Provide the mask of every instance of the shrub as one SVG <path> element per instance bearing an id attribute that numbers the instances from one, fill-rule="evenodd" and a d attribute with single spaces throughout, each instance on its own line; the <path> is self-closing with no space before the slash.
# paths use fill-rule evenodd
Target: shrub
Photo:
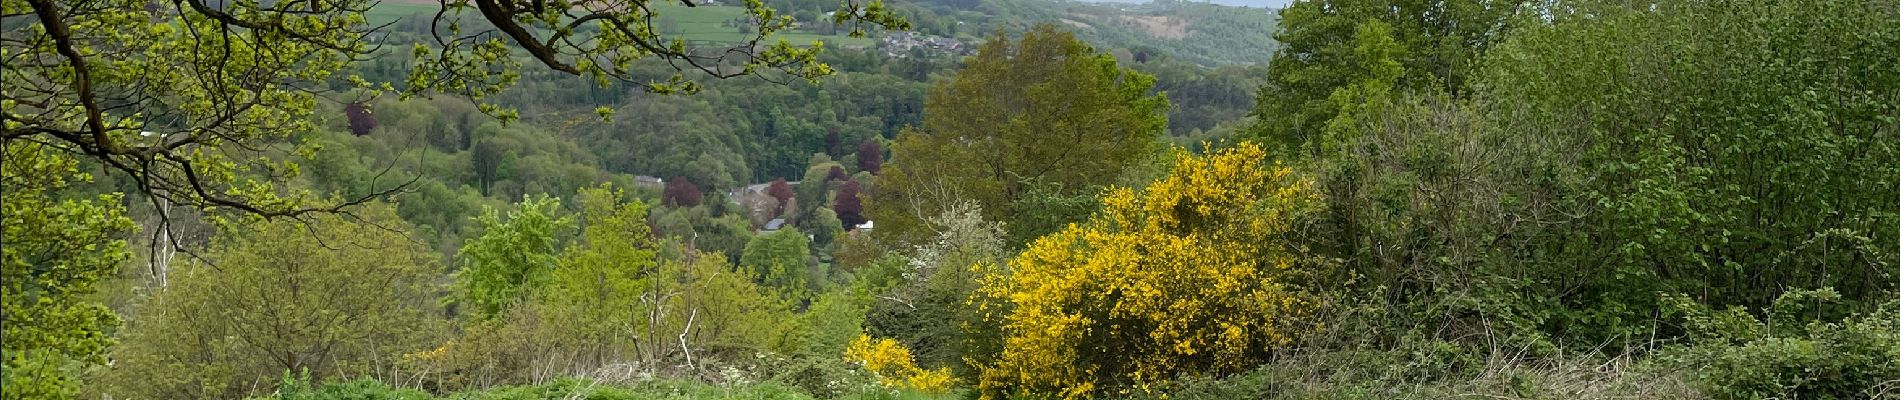
<path id="1" fill-rule="evenodd" d="M 294 375 L 287 371 L 275 395 L 265 397 L 258 400 L 429 400 L 434 398 L 427 393 L 416 389 L 394 388 L 376 379 L 364 378 L 313 387 L 308 374 Z"/>
<path id="2" fill-rule="evenodd" d="M 860 365 L 877 377 L 882 385 L 888 388 L 905 388 L 922 392 L 939 394 L 947 393 L 957 380 L 948 368 L 926 370 L 916 366 L 908 349 L 891 339 L 881 339 L 873 340 L 869 335 L 862 335 L 845 350 L 844 355 L 846 360 Z"/>
<path id="3" fill-rule="evenodd" d="M 1900 301 L 1890 301 L 1871 313 L 1832 322 L 1823 317 L 1808 319 L 1804 325 L 1794 325 L 1789 310 L 1799 303 L 1824 304 L 1841 297 L 1830 289 L 1812 291 L 1791 291 L 1778 298 L 1766 319 L 1757 319 L 1738 307 L 1716 313 L 1680 297 L 1673 297 L 1675 305 L 1687 315 L 1688 324 L 1699 342 L 1694 346 L 1681 349 L 1676 358 L 1694 370 L 1693 379 L 1703 393 L 1716 399 L 1859 399 L 1880 398 L 1883 391 L 1892 392 L 1900 376 L 1900 333 Z"/>
<path id="4" fill-rule="evenodd" d="M 1289 168 L 1268 168 L 1262 148 L 1248 143 L 1204 157 L 1181 155 L 1168 176 L 1140 191 L 1124 188 L 1112 189 L 1103 200 L 1103 210 L 1084 225 L 1074 225 L 1034 242 L 1002 270 L 980 265 L 988 274 L 977 300 L 984 311 L 1001 317 L 1005 346 L 993 362 L 982 361 L 979 386 L 987 398 L 1013 394 L 1082 398 L 1113 390 L 1144 390 L 1182 374 L 1237 372 L 1261 362 L 1269 350 L 1287 344 L 1309 330 L 1301 323 L 1315 310 L 1316 298 L 1293 283 L 1303 272 L 1300 251 L 1285 240 L 1293 221 L 1315 198 L 1308 182 L 1293 176 Z"/>
<path id="5" fill-rule="evenodd" d="M 375 203 L 359 209 L 350 217 L 322 214 L 307 221 L 283 220 L 231 228 L 216 238 L 204 258 L 176 267 L 170 285 L 147 300 L 122 335 L 124 346 L 114 349 L 114 362 L 101 381 L 103 393 L 118 398 L 236 398 L 268 391 L 284 370 L 305 372 L 317 379 L 387 372 L 406 351 L 427 348 L 438 327 L 437 309 L 431 295 L 439 290 L 436 255 L 407 238 L 409 227 L 400 221 L 390 206 Z"/>

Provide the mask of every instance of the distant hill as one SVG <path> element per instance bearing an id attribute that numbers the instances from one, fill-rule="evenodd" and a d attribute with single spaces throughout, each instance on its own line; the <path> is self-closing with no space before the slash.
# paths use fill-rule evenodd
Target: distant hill
<path id="1" fill-rule="evenodd" d="M 1278 11 L 1264 8 L 1230 6 L 1201 2 L 1166 0 L 1138 3 L 1109 3 L 1060 0 L 982 0 L 977 6 L 957 11 L 954 17 L 965 24 L 976 24 L 977 30 L 963 29 L 967 33 L 988 33 L 1000 25 L 1014 32 L 1035 23 L 1055 23 L 1065 25 L 1084 39 L 1104 50 L 1113 51 L 1121 50 L 1136 55 L 1164 55 L 1207 66 L 1265 63 L 1277 47 L 1271 36 L 1277 29 Z M 924 0 L 919 3 L 943 5 L 955 0 Z M 1278 3 L 1284 0 L 1222 0 L 1229 1 Z"/>
<path id="2" fill-rule="evenodd" d="M 895 0 L 898 12 L 916 24 L 916 33 L 954 38 L 965 43 L 975 43 L 1000 27 L 1013 33 L 1038 23 L 1062 24 L 1099 49 L 1130 58 L 1170 57 L 1206 67 L 1265 63 L 1277 46 L 1270 36 L 1277 30 L 1278 10 L 1195 1 L 1155 0 L 1140 2 L 1090 2 L 1067 0 Z M 747 39 L 751 35 L 735 28 L 731 21 L 743 19 L 743 8 L 732 5 L 685 7 L 673 2 L 659 2 L 652 7 L 662 16 L 656 20 L 658 29 L 693 41 L 730 42 Z M 385 0 L 371 10 L 367 17 L 374 25 L 405 19 L 395 30 L 427 32 L 429 15 L 440 6 L 433 0 Z M 868 38 L 848 38 L 845 29 L 798 29 L 773 36 L 801 44 L 819 40 L 838 47 L 872 47 L 888 33 L 874 30 Z M 768 0 L 773 6 L 804 24 L 824 26 L 824 12 L 836 8 L 836 0 Z M 1279 4 L 1289 0 L 1214 0 L 1229 3 Z"/>
<path id="3" fill-rule="evenodd" d="M 1208 3 L 1226 6 L 1239 7 L 1262 8 L 1277 10 L 1285 7 L 1294 0 L 1209 0 Z M 1081 0 L 1086 2 L 1099 3 L 1145 4 L 1150 2 L 1150 0 Z"/>

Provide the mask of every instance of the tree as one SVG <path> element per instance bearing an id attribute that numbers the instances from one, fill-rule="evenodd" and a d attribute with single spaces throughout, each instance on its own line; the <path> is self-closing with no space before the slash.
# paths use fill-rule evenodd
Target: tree
<path id="1" fill-rule="evenodd" d="M 345 105 L 344 109 L 348 123 L 348 127 L 352 134 L 359 136 L 369 135 L 378 125 L 378 122 L 372 113 L 371 109 L 363 102 L 352 102 Z"/>
<path id="2" fill-rule="evenodd" d="M 1572 232 L 1589 232 L 1563 238 L 1540 264 L 1550 265 L 1564 287 L 1551 288 L 1569 308 L 1551 323 L 1590 342 L 1649 336 L 1659 328 L 1653 312 L 1663 305 L 1658 294 L 1679 293 L 1717 309 L 1769 307 L 1784 290 L 1835 287 L 1846 304 L 1866 311 L 1887 300 L 1900 285 L 1900 213 L 1900 149 L 1894 115 L 1900 115 L 1900 71 L 1887 67 L 1900 61 L 1900 14 L 1885 6 L 1855 0 L 1749 1 L 1687 2 L 1634 7 L 1618 2 L 1586 2 L 1554 14 L 1551 25 L 1521 30 L 1513 40 L 1492 50 L 1486 79 L 1495 114 L 1510 116 L 1508 129 L 1536 133 L 1543 140 L 1563 144 L 1587 183 L 1573 201 L 1585 205 Z"/>
<path id="3" fill-rule="evenodd" d="M 1346 85 L 1333 91 L 1327 100 L 1336 113 L 1325 125 L 1323 132 L 1313 145 L 1317 145 L 1317 151 L 1323 154 L 1339 151 L 1346 143 L 1359 136 L 1358 128 L 1364 124 L 1361 120 L 1382 117 L 1386 107 L 1392 100 L 1392 92 L 1403 72 L 1403 68 L 1395 58 L 1400 53 L 1399 45 L 1394 41 L 1390 26 L 1377 20 L 1370 20 L 1360 25 L 1354 40 L 1353 55 L 1347 66 L 1352 71 Z"/>
<path id="4" fill-rule="evenodd" d="M 760 286 L 745 271 L 736 269 L 723 257 L 689 255 L 683 263 L 669 263 L 654 281 L 659 282 L 663 309 L 674 310 L 665 314 L 662 326 L 655 331 L 670 333 L 664 339 L 679 340 L 676 332 L 688 332 L 687 339 L 692 346 L 689 350 L 704 355 L 721 353 L 754 357 L 760 349 L 770 350 L 774 342 L 784 335 L 786 322 L 792 318 L 786 305 L 771 288 Z"/>
<path id="5" fill-rule="evenodd" d="M 676 176 L 665 183 L 662 196 L 662 203 L 673 207 L 693 207 L 700 204 L 703 194 L 699 187 L 684 176 Z"/>
<path id="6" fill-rule="evenodd" d="M 799 218 L 802 219 L 817 209 L 828 206 L 829 197 L 836 185 L 830 178 L 830 170 L 843 168 L 841 164 L 832 161 L 827 157 L 821 160 L 816 154 L 806 170 L 800 184 L 795 189 L 797 200 Z"/>
<path id="7" fill-rule="evenodd" d="M 470 161 L 480 192 L 485 196 L 490 194 L 494 184 L 502 179 L 502 163 L 506 155 L 502 147 L 493 140 L 483 140 L 474 145 L 470 155 Z"/>
<path id="8" fill-rule="evenodd" d="M 827 172 L 825 180 L 826 184 L 832 181 L 844 181 L 849 179 L 850 177 L 843 167 L 838 165 L 832 165 L 830 169 Z"/>
<path id="9" fill-rule="evenodd" d="M 1395 56 L 1405 74 L 1394 82 L 1393 93 L 1432 89 L 1462 99 L 1470 89 L 1480 58 L 1504 37 L 1527 2 L 1520 0 L 1489 1 L 1479 0 L 1310 0 L 1296 2 L 1280 10 L 1280 31 L 1273 37 L 1281 46 L 1269 63 L 1268 83 L 1260 88 L 1254 113 L 1259 122 L 1249 133 L 1275 148 L 1277 158 L 1306 150 L 1339 110 L 1332 98 L 1335 92 L 1352 84 L 1365 74 L 1360 26 L 1374 22 L 1388 27 L 1397 46 L 1379 51 Z"/>
<path id="10" fill-rule="evenodd" d="M 373 97 L 395 85 L 375 85 L 348 70 L 381 52 L 378 29 L 365 16 L 376 1 L 340 0 L 317 3 L 223 3 L 192 0 L 158 5 L 136 0 L 11 0 L 8 14 L 34 16 L 5 32 L 5 53 L 18 56 L 0 86 L 35 89 L 4 92 L 7 112 L 0 139 L 31 139 L 91 157 L 106 167 L 135 179 L 143 190 L 176 204 L 225 207 L 266 215 L 297 215 L 334 208 L 332 204 L 311 205 L 311 195 L 283 188 L 256 190 L 253 185 L 275 182 L 290 171 L 278 162 L 217 151 L 226 148 L 258 149 L 315 131 L 313 109 L 330 87 L 357 92 L 341 96 Z M 435 44 L 414 46 L 415 65 L 400 92 L 405 96 L 441 91 L 483 99 L 504 91 L 519 79 L 521 60 L 511 55 L 511 44 L 547 69 L 604 83 L 618 79 L 655 92 L 696 91 L 683 72 L 658 81 L 635 72 L 636 59 L 670 60 L 701 75 L 722 78 L 753 75 L 813 79 L 835 72 L 816 58 L 822 47 L 762 42 L 794 22 L 760 3 L 749 3 L 745 12 L 760 23 L 741 51 L 708 53 L 689 48 L 652 28 L 652 1 L 523 3 L 495 0 L 444 3 L 432 22 Z M 867 22 L 866 27 L 906 29 L 909 25 L 877 2 L 841 4 L 838 19 Z M 484 103 L 481 110 L 510 119 L 515 113 Z M 312 147 L 299 147 L 306 157 Z"/>
<path id="11" fill-rule="evenodd" d="M 794 197 L 793 190 L 784 178 L 779 178 L 769 183 L 766 192 L 771 197 L 776 200 L 776 207 L 772 216 L 777 217 L 785 212 L 787 206 Z M 818 184 L 822 185 L 822 181 Z"/>
<path id="12" fill-rule="evenodd" d="M 178 269 L 169 286 L 153 295 L 123 332 L 124 345 L 114 349 L 114 365 L 106 378 L 108 393 L 115 398 L 237 398 L 265 394 L 286 371 L 309 374 L 313 379 L 355 376 L 397 363 L 403 354 L 428 349 L 436 331 L 437 256 L 420 243 L 409 240 L 410 229 L 387 204 L 373 204 L 347 217 L 326 214 L 309 221 L 287 220 L 241 225 L 218 236 L 202 262 L 190 262 Z"/>
<path id="13" fill-rule="evenodd" d="M 980 264 L 984 279 L 976 301 L 986 315 L 1000 315 L 1005 344 L 992 361 L 979 360 L 980 388 L 987 399 L 1017 395 L 1081 398 L 1120 389 L 1144 389 L 1181 375 L 1236 373 L 1265 359 L 1268 350 L 1290 343 L 1308 330 L 1301 321 L 1314 311 L 1316 299 L 1297 285 L 1304 266 L 1300 250 L 1286 239 L 1299 215 L 1317 198 L 1309 182 L 1294 176 L 1290 168 L 1265 166 L 1265 153 L 1258 145 L 1244 144 L 1203 157 L 1182 154 L 1168 176 L 1144 189 L 1113 188 L 1105 195 L 1103 210 L 1088 221 L 1035 241 L 1004 268 Z"/>
<path id="14" fill-rule="evenodd" d="M 843 184 L 837 194 L 833 207 L 841 223 L 848 229 L 855 229 L 867 220 L 863 215 L 863 207 L 861 201 L 860 184 L 854 179 Z"/>
<path id="15" fill-rule="evenodd" d="M 993 265 L 1006 261 L 1010 255 L 1005 247 L 1005 236 L 1001 224 L 985 221 L 971 203 L 965 203 L 933 218 L 931 223 L 939 228 L 938 234 L 906 257 L 890 256 L 899 260 L 900 267 L 890 274 L 899 278 L 887 292 L 879 295 L 866 322 L 866 332 L 874 336 L 894 338 L 914 351 L 917 363 L 926 367 L 950 367 L 961 376 L 974 377 L 975 373 L 965 360 L 992 357 L 1002 347 L 997 324 L 985 319 L 981 310 L 970 306 L 969 301 L 979 288 L 979 271 L 969 267 L 975 265 Z"/>
<path id="16" fill-rule="evenodd" d="M 376 188 L 374 195 L 322 202 L 309 191 L 275 184 L 295 175 L 291 159 L 308 159 L 315 145 L 285 140 L 317 132 L 315 88 L 371 89 L 368 82 L 343 74 L 357 58 L 373 50 L 362 40 L 370 29 L 360 18 L 371 2 L 354 0 L 298 5 L 245 3 L 218 7 L 196 0 L 156 6 L 136 0 L 15 0 L 5 3 L 9 15 L 32 15 L 6 28 L 0 45 L 11 58 L 0 86 L 17 89 L 0 93 L 6 112 L 0 118 L 0 140 L 40 143 L 85 157 L 165 203 L 200 208 L 220 207 L 266 216 L 298 216 L 366 202 L 401 188 Z M 273 152 L 291 157 L 259 157 Z"/>
<path id="17" fill-rule="evenodd" d="M 36 398 L 71 398 L 80 387 L 78 379 L 81 369 L 107 364 L 106 350 L 115 342 L 109 333 L 120 324 L 117 315 L 103 305 L 89 300 L 100 281 L 111 277 L 129 256 L 124 238 L 134 229 L 117 194 L 65 197 L 61 193 L 74 185 L 88 182 L 92 177 L 79 169 L 80 161 L 56 147 L 21 141 L 0 142 L 0 225 L 0 302 L 0 349 L 5 350 L 0 363 L 0 397 L 11 399 Z"/>
<path id="18" fill-rule="evenodd" d="M 506 217 L 492 207 L 488 208 L 476 219 L 483 227 L 483 234 L 467 242 L 459 253 L 462 268 L 457 274 L 461 299 L 479 318 L 492 319 L 515 304 L 526 300 L 547 284 L 551 277 L 550 273 L 557 263 L 556 252 L 560 233 L 572 226 L 572 217 L 558 216 L 559 199 L 542 196 L 525 200 L 517 205 L 518 209 L 507 213 Z"/>
<path id="19" fill-rule="evenodd" d="M 793 229 L 783 229 L 753 237 L 745 246 L 740 264 L 750 272 L 754 280 L 763 285 L 777 288 L 787 298 L 801 298 L 807 293 L 816 291 L 807 286 L 818 283 L 807 279 L 806 265 L 809 254 L 809 243 L 805 234 Z"/>
<path id="20" fill-rule="evenodd" d="M 581 236 L 579 241 L 563 250 L 541 302 L 543 316 L 553 323 L 560 336 L 546 339 L 565 342 L 566 347 L 575 350 L 582 359 L 597 365 L 617 360 L 653 358 L 651 354 L 626 354 L 631 350 L 640 350 L 639 345 L 654 346 L 643 342 L 640 333 L 648 331 L 655 293 L 651 277 L 657 273 L 659 261 L 656 254 L 658 245 L 647 223 L 647 207 L 639 201 L 621 202 L 626 193 L 606 184 L 579 192 Z"/>
<path id="21" fill-rule="evenodd" d="M 902 241 L 919 240 L 928 234 L 923 222 L 955 203 L 974 200 L 990 220 L 1015 220 L 1019 214 L 1038 211 L 1010 206 L 1014 199 L 1028 191 L 1028 182 L 1059 184 L 1066 192 L 1087 193 L 1112 182 L 1126 166 L 1156 153 L 1157 138 L 1166 127 L 1167 98 L 1151 93 L 1154 77 L 1118 67 L 1112 56 L 1097 53 L 1070 34 L 1050 25 L 1038 25 L 1015 42 L 1000 34 L 991 38 L 953 79 L 934 86 L 926 103 L 926 116 L 921 128 L 904 131 L 892 146 L 892 163 L 880 173 L 870 211 L 882 235 Z"/>
<path id="22" fill-rule="evenodd" d="M 317 141 L 298 140 L 318 132 L 317 101 L 341 98 L 361 102 L 397 88 L 386 81 L 380 87 L 352 72 L 356 64 L 384 53 L 379 33 L 366 16 L 375 1 L 245 2 L 106 0 L 6 0 L 8 24 L 0 36 L 0 53 L 7 54 L 6 72 L 0 80 L 0 142 L 7 146 L 32 144 L 83 157 L 146 194 L 157 211 L 175 205 L 205 210 L 232 210 L 257 216 L 305 218 L 346 210 L 405 190 L 405 184 L 394 183 L 348 198 L 324 198 L 305 187 L 283 184 L 298 178 L 297 161 L 314 157 Z M 619 78 L 654 92 L 691 92 L 697 88 L 681 73 L 659 82 L 632 72 L 637 59 L 676 61 L 714 79 L 754 75 L 812 80 L 835 72 L 816 58 L 822 46 L 797 47 L 783 40 L 769 46 L 760 42 L 793 22 L 755 1 L 745 8 L 760 23 L 749 42 L 738 51 L 700 52 L 651 29 L 652 9 L 648 0 L 601 2 L 446 1 L 434 21 L 435 44 L 414 46 L 415 65 L 399 94 L 455 93 L 481 100 L 504 91 L 520 78 L 520 60 L 512 55 L 511 42 L 548 70 L 606 81 Z M 877 2 L 843 4 L 837 19 L 868 22 L 864 27 L 906 29 L 909 25 Z M 462 32 L 469 11 L 477 11 L 485 31 Z M 481 111 L 508 119 L 516 117 L 512 111 L 484 102 Z M 6 352 L 10 355 L 63 350 L 56 347 Z M 41 327 L 70 333 L 87 331 L 50 325 Z M 58 238 L 18 238 L 24 243 Z M 29 325 L 55 322 L 35 319 Z"/>
<path id="23" fill-rule="evenodd" d="M 866 139 L 857 146 L 857 167 L 862 171 L 867 171 L 873 173 L 878 173 L 884 161 L 884 157 L 880 145 L 873 139 Z"/>
<path id="24" fill-rule="evenodd" d="M 814 248 L 820 256 L 828 260 L 837 238 L 844 234 L 845 228 L 835 212 L 828 208 L 817 208 L 812 214 L 798 225 L 800 230 L 810 235 Z"/>
<path id="25" fill-rule="evenodd" d="M 841 153 L 840 145 L 842 140 L 837 129 L 835 128 L 828 129 L 824 137 L 825 155 L 836 155 Z"/>

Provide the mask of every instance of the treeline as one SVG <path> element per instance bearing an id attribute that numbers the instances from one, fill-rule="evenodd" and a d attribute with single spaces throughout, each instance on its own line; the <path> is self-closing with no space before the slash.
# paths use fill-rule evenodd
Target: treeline
<path id="1" fill-rule="evenodd" d="M 883 58 L 871 52 L 843 50 L 827 53 L 826 62 L 845 72 L 817 83 L 779 83 L 754 79 L 705 82 L 702 91 L 691 95 L 636 94 L 630 88 L 602 88 L 554 74 L 526 74 L 516 88 L 495 98 L 498 103 L 519 109 L 524 119 L 507 125 L 480 111 L 472 101 L 443 96 L 431 99 L 381 99 L 325 110 L 327 130 L 303 140 L 325 146 L 309 163 L 312 186 L 318 191 L 356 197 L 406 183 L 409 190 L 397 207 L 404 219 L 418 225 L 433 246 L 450 250 L 465 237 L 470 216 L 483 205 L 504 205 L 533 194 L 570 193 L 602 181 L 642 193 L 649 202 L 659 203 L 659 188 L 635 184 L 636 175 L 689 183 L 710 198 L 723 198 L 727 192 L 776 179 L 807 180 L 818 165 L 833 161 L 857 174 L 862 146 L 886 148 L 904 127 L 921 124 L 928 81 L 958 66 L 951 58 Z M 1261 67 L 1226 67 L 1210 69 L 1158 55 L 1144 62 L 1133 62 L 1131 53 L 1120 51 L 1115 55 L 1134 68 L 1158 77 L 1151 90 L 1169 96 L 1169 137 L 1184 145 L 1234 135 L 1244 126 L 1252 100 L 1247 93 L 1266 76 Z M 372 79 L 401 79 L 400 55 L 386 55 L 358 66 Z M 673 70 L 660 62 L 639 68 L 654 79 L 665 79 Z M 821 205 L 832 199 L 823 193 L 804 193 L 804 205 Z M 361 107 L 366 125 L 354 126 L 348 107 Z M 602 121 L 592 108 L 611 104 L 612 120 Z M 755 228 L 771 218 L 753 221 Z"/>

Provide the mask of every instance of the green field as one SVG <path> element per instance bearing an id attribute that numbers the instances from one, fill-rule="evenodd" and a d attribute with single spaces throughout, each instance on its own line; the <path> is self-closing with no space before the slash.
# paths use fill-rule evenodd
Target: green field
<path id="1" fill-rule="evenodd" d="M 654 23 L 664 31 L 678 35 L 689 41 L 706 41 L 726 43 L 734 43 L 750 39 L 751 35 L 737 32 L 736 28 L 725 26 L 725 22 L 745 15 L 745 8 L 732 6 L 708 6 L 690 7 L 671 2 L 652 5 L 658 16 Z M 366 16 L 371 25 L 379 25 L 403 18 L 430 18 L 439 6 L 432 4 L 421 4 L 385 2 L 374 7 Z M 792 32 L 782 32 L 769 39 L 785 39 L 798 46 L 820 41 L 831 47 L 843 45 L 873 45 L 875 40 L 867 38 L 854 38 L 844 35 L 825 35 L 804 31 Z"/>

